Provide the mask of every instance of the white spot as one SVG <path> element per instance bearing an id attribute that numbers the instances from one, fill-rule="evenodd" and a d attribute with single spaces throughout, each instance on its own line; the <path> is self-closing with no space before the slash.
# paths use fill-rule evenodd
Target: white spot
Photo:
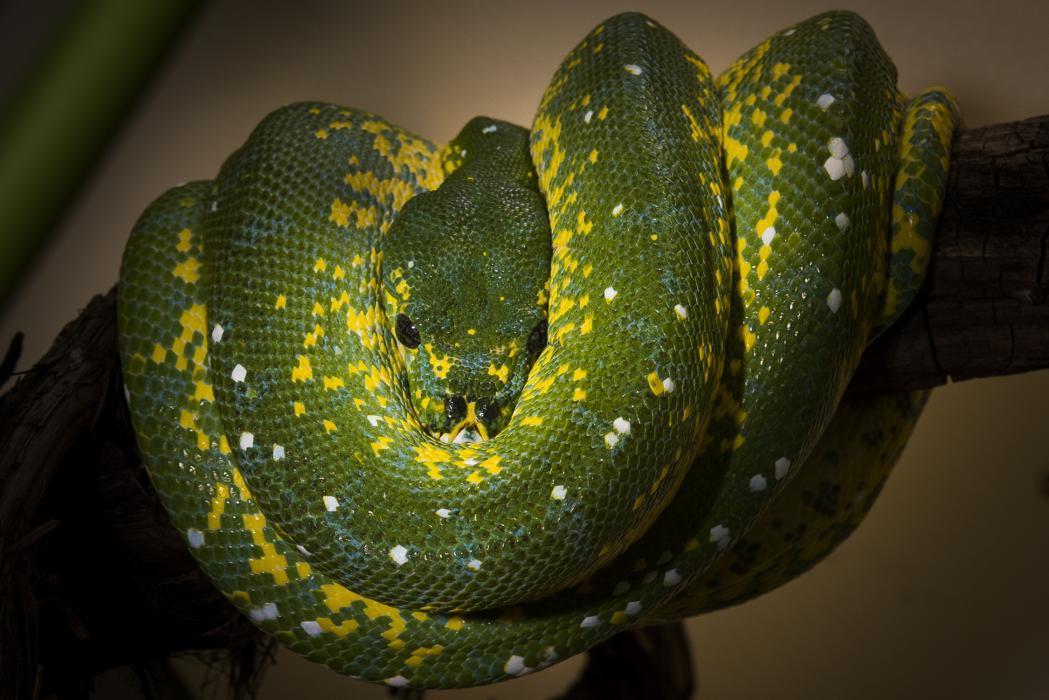
<path id="1" fill-rule="evenodd" d="M 284 459 L 285 455 L 285 448 L 278 444 L 274 444 L 272 452 L 272 458 L 278 461 Z"/>
<path id="2" fill-rule="evenodd" d="M 415 265 L 415 261 L 413 260 L 409 260 L 407 264 L 407 266 L 409 269 L 413 269 Z"/>
<path id="3" fill-rule="evenodd" d="M 524 675 L 533 671 L 535 669 L 525 666 L 523 657 L 518 655 L 511 655 L 504 665 L 503 669 L 505 673 L 516 676 Z"/>
<path id="4" fill-rule="evenodd" d="M 389 551 L 389 557 L 399 566 L 407 562 L 407 549 L 399 544 L 392 547 Z"/>
<path id="5" fill-rule="evenodd" d="M 672 378 L 666 377 L 662 382 L 664 389 L 666 393 L 670 393 L 674 391 L 676 385 Z"/>
<path id="6" fill-rule="evenodd" d="M 864 189 L 867 189 L 869 185 L 869 180 L 870 180 L 868 172 L 865 170 L 861 170 L 861 179 Z"/>
<path id="7" fill-rule="evenodd" d="M 835 222 L 839 229 L 843 232 L 849 228 L 850 224 L 850 220 L 848 216 L 844 212 L 840 212 L 835 218 Z"/>
<path id="8" fill-rule="evenodd" d="M 188 543 L 193 548 L 200 548 L 205 543 L 204 533 L 198 529 L 194 528 L 188 528 L 186 532 Z"/>
<path id="9" fill-rule="evenodd" d="M 619 596 L 625 593 L 630 590 L 630 584 L 626 581 L 621 581 L 613 588 L 613 595 Z"/>
<path id="10" fill-rule="evenodd" d="M 317 637 L 322 633 L 322 629 L 316 621 L 310 620 L 300 622 L 301 627 L 309 637 Z"/>
<path id="11" fill-rule="evenodd" d="M 260 608 L 252 609 L 249 614 L 252 620 L 259 622 L 266 620 L 275 620 L 279 615 L 277 607 L 274 603 L 270 602 L 265 604 Z"/>
<path id="12" fill-rule="evenodd" d="M 613 422 L 613 426 L 616 431 L 621 434 L 629 434 L 631 429 L 631 425 L 629 421 L 621 417 L 617 417 Z"/>
<path id="13" fill-rule="evenodd" d="M 252 447 L 254 438 L 253 434 L 249 432 L 245 432 L 240 435 L 239 441 L 239 445 L 242 450 L 246 450 Z"/>
<path id="14" fill-rule="evenodd" d="M 667 587 L 675 586 L 681 582 L 681 577 L 677 570 L 678 569 L 671 569 L 665 572 L 663 580 L 663 585 Z"/>
<path id="15" fill-rule="evenodd" d="M 450 517 L 451 513 L 450 509 L 444 508 L 440 508 L 435 511 L 436 515 L 437 515 L 441 518 L 446 518 Z"/>
<path id="16" fill-rule="evenodd" d="M 476 558 L 469 561 L 466 565 L 467 568 L 471 570 L 476 571 L 481 570 L 482 562 Z"/>
<path id="17" fill-rule="evenodd" d="M 406 687 L 409 681 L 404 677 L 400 675 L 396 675 L 398 676 L 391 677 L 384 680 L 386 684 L 392 687 Z"/>
<path id="18" fill-rule="evenodd" d="M 482 133 L 486 134 L 493 133 L 497 130 L 497 126 L 493 124 L 482 129 Z"/>
<path id="19" fill-rule="evenodd" d="M 231 378 L 236 382 L 242 382 L 245 380 L 247 371 L 245 367 L 240 364 L 237 364 L 232 371 Z"/>
<path id="20" fill-rule="evenodd" d="M 618 293 L 613 287 L 609 286 L 604 291 L 604 297 L 606 302 L 610 302 L 616 297 Z"/>
<path id="21" fill-rule="evenodd" d="M 722 550 L 727 548 L 730 542 L 730 530 L 722 525 L 719 524 L 710 529 L 710 541 L 717 544 L 718 549 Z"/>
<path id="22" fill-rule="evenodd" d="M 213 212 L 217 211 L 218 205 L 217 200 L 214 200 L 211 204 L 210 211 Z"/>
<path id="23" fill-rule="evenodd" d="M 774 239 L 776 235 L 776 229 L 772 226 L 768 226 L 764 231 L 761 236 L 763 244 L 767 245 L 771 245 L 771 243 Z"/>
<path id="24" fill-rule="evenodd" d="M 465 149 L 460 149 L 460 156 L 465 158 L 467 154 L 467 150 Z"/>
<path id="25" fill-rule="evenodd" d="M 762 474 L 756 474 L 750 480 L 749 485 L 751 492 L 763 492 L 767 487 L 767 480 Z"/>
<path id="26" fill-rule="evenodd" d="M 775 471 L 775 479 L 780 480 L 786 476 L 791 465 L 791 461 L 785 457 L 781 457 L 775 461 L 774 465 Z"/>
<path id="27" fill-rule="evenodd" d="M 688 319 L 688 313 L 686 307 L 680 304 L 676 304 L 674 308 L 674 312 L 678 319 L 683 320 Z"/>
<path id="28" fill-rule="evenodd" d="M 833 313 L 836 313 L 840 308 L 842 301 L 842 296 L 841 292 L 838 288 L 834 288 L 828 295 L 826 301 L 828 306 Z"/>
<path id="29" fill-rule="evenodd" d="M 224 330 L 220 324 L 216 324 L 213 329 L 211 336 L 212 337 L 212 341 L 216 343 L 220 342 L 223 336 Z"/>
<path id="30" fill-rule="evenodd" d="M 584 115 L 584 122 L 588 124 L 589 124 L 593 116 L 593 110 L 588 110 Z"/>
<path id="31" fill-rule="evenodd" d="M 783 33 L 783 36 L 789 36 L 793 35 L 796 31 L 796 29 L 792 28 L 787 30 Z"/>
<path id="32" fill-rule="evenodd" d="M 629 601 L 625 607 L 624 612 L 626 615 L 635 616 L 641 612 L 642 608 L 641 603 L 638 599 L 634 601 Z"/>
<path id="33" fill-rule="evenodd" d="M 552 490 L 550 496 L 554 500 L 564 500 L 566 496 L 567 490 L 564 485 L 556 485 Z"/>
<path id="34" fill-rule="evenodd" d="M 844 166 L 842 160 L 832 156 L 827 159 L 824 164 L 824 168 L 832 181 L 838 181 L 844 174 Z"/>
<path id="35" fill-rule="evenodd" d="M 855 166 L 854 158 L 850 155 L 846 155 L 842 160 L 844 170 L 846 175 L 850 177 L 854 174 Z"/>
<path id="36" fill-rule="evenodd" d="M 453 441 L 454 444 L 473 443 L 481 442 L 481 438 L 480 434 L 472 430 L 465 429 L 460 431 Z"/>
<path id="37" fill-rule="evenodd" d="M 467 466 L 474 466 L 478 464 L 480 462 L 475 458 L 470 458 L 463 460 L 463 464 Z"/>
<path id="38" fill-rule="evenodd" d="M 821 109 L 825 110 L 835 102 L 835 97 L 828 93 L 823 93 L 817 100 L 817 104 Z"/>
<path id="39" fill-rule="evenodd" d="M 327 511 L 334 512 L 338 509 L 339 505 L 337 498 L 333 496 L 329 495 L 324 495 L 322 500 Z"/>
<path id="40" fill-rule="evenodd" d="M 838 137 L 832 137 L 828 143 L 828 149 L 832 157 L 839 159 L 842 159 L 850 153 L 848 147 L 842 138 Z"/>
<path id="41" fill-rule="evenodd" d="M 610 450 L 618 444 L 619 440 L 619 436 L 614 432 L 610 432 L 604 435 L 604 441 Z"/>
<path id="42" fill-rule="evenodd" d="M 310 555 L 309 551 L 303 546 L 301 545 L 296 545 L 296 547 L 301 554 L 306 557 L 309 557 Z"/>
<path id="43" fill-rule="evenodd" d="M 441 442 L 448 443 L 451 441 L 450 435 L 447 433 L 442 433 L 439 438 Z"/>
<path id="44" fill-rule="evenodd" d="M 377 427 L 379 423 L 382 419 L 382 416 L 374 415 L 367 415 L 366 417 L 369 422 L 373 427 Z"/>
<path id="45" fill-rule="evenodd" d="M 612 216 L 617 217 L 623 212 L 624 206 L 621 202 L 620 204 L 615 205 L 612 210 Z"/>
<path id="46" fill-rule="evenodd" d="M 624 64 L 624 69 L 629 73 L 636 76 L 642 74 L 642 69 L 638 66 L 634 64 Z"/>
<path id="47" fill-rule="evenodd" d="M 599 617 L 595 615 L 596 616 L 585 616 L 581 623 L 580 627 L 585 629 L 594 627 L 599 624 Z"/>

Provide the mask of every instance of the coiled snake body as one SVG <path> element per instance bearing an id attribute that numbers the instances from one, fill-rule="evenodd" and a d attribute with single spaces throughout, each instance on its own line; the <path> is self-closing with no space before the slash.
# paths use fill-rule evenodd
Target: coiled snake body
<path id="1" fill-rule="evenodd" d="M 946 92 L 933 89 L 907 101 L 895 88 L 895 70 L 862 18 L 829 12 L 762 41 L 715 80 L 702 60 L 656 23 L 636 13 L 617 16 L 597 27 L 567 56 L 547 89 L 530 132 L 479 117 L 444 149 L 364 112 L 323 104 L 293 104 L 268 116 L 212 182 L 191 183 L 165 193 L 142 215 L 127 246 L 119 291 L 121 354 L 138 443 L 157 490 L 202 567 L 235 604 L 282 643 L 340 672 L 396 686 L 453 687 L 491 682 L 547 666 L 629 627 L 703 612 L 755 596 L 803 572 L 849 534 L 868 510 L 920 412 L 924 394 L 894 395 L 837 404 L 867 342 L 903 309 L 921 282 L 944 186 L 955 107 Z"/>

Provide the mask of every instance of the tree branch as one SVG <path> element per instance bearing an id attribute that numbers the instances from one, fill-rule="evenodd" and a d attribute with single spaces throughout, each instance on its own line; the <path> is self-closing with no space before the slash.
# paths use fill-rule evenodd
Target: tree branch
<path id="1" fill-rule="evenodd" d="M 46 356 L 0 398 L 0 592 L 0 699 L 85 694 L 97 673 L 117 665 L 132 665 L 148 684 L 172 653 L 224 654 L 217 664 L 227 672 L 235 695 L 252 696 L 271 655 L 273 641 L 258 632 L 207 580 L 172 527 L 139 461 L 120 381 L 116 345 L 115 290 L 97 298 L 63 330 Z M 1049 118 L 1045 117 L 964 131 L 956 138 L 944 213 L 937 235 L 927 285 L 912 309 L 867 352 L 849 390 L 853 394 L 932 387 L 947 381 L 1049 368 L 1049 281 L 1045 270 L 1049 228 Z M 563 698 L 613 697 L 606 680 L 617 677 L 622 698 L 633 692 L 668 698 L 689 698 L 694 681 L 682 626 L 630 631 L 592 650 L 587 670 Z M 653 677 L 666 681 L 658 689 L 650 684 Z"/>

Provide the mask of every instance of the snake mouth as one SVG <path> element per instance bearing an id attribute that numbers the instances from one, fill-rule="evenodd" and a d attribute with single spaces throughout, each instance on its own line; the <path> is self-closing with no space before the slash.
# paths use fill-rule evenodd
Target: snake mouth
<path id="1" fill-rule="evenodd" d="M 459 396 L 453 396 L 445 398 L 446 416 L 446 430 L 438 436 L 442 442 L 449 442 L 458 444 L 470 442 L 484 442 L 495 434 L 486 423 L 500 414 L 498 404 L 492 399 L 483 398 L 473 401 L 469 401 Z"/>

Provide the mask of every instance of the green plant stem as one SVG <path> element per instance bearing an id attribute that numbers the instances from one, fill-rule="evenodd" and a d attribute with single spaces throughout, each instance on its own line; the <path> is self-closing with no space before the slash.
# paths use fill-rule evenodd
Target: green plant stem
<path id="1" fill-rule="evenodd" d="M 86 176 L 94 160 L 102 153 L 108 141 L 191 14 L 198 0 L 89 0 L 79 4 L 62 25 L 48 47 L 16 89 L 0 118 L 0 304 L 5 299 Z"/>

